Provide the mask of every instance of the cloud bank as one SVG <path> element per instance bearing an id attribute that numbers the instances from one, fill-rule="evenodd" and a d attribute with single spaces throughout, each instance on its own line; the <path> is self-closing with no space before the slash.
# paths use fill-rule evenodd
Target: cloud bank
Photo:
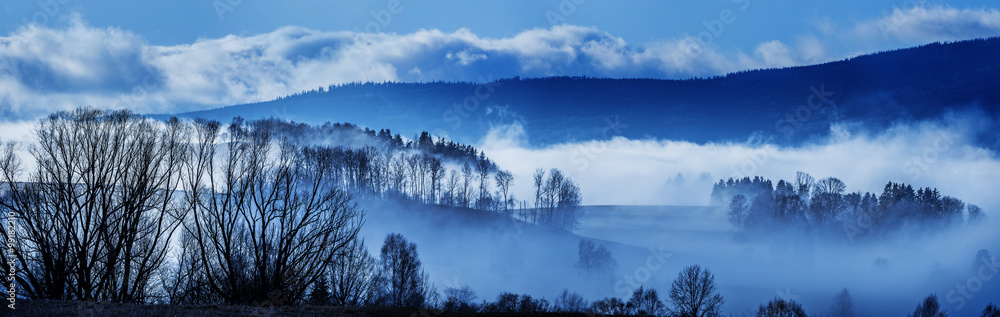
<path id="1" fill-rule="evenodd" d="M 828 22 L 817 24 L 818 34 L 805 33 L 788 43 L 775 40 L 762 42 L 748 52 L 724 52 L 705 42 L 699 34 L 677 36 L 648 43 L 630 43 L 596 27 L 560 25 L 545 29 L 529 29 L 505 38 L 480 37 L 467 28 L 448 33 L 434 29 L 405 34 L 320 31 L 290 25 L 264 34 L 205 39 L 189 44 L 166 46 L 148 44 L 143 37 L 126 30 L 89 26 L 76 14 L 65 29 L 27 25 L 0 39 L 0 112 L 6 118 L 30 119 L 55 111 L 90 105 L 105 108 L 131 108 L 141 112 L 174 112 L 265 100 L 333 84 L 372 81 L 482 81 L 488 78 L 557 76 L 680 78 L 720 75 L 739 70 L 812 64 L 845 57 L 830 52 L 829 48 L 848 43 L 917 44 L 941 40 L 956 40 L 1000 34 L 1000 13 L 995 9 L 962 9 L 922 6 L 895 10 L 876 20 L 856 22 L 853 26 L 841 27 Z"/>

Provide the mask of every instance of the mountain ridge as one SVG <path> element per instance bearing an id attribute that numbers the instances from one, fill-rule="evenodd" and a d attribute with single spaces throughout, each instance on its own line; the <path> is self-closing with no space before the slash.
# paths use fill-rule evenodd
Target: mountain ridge
<path id="1" fill-rule="evenodd" d="M 386 126 L 413 136 L 422 131 L 468 143 L 479 141 L 492 127 L 515 123 L 523 125 L 532 146 L 542 146 L 566 142 L 606 139 L 614 136 L 682 140 L 698 143 L 744 141 L 752 136 L 783 145 L 796 145 L 826 137 L 833 123 L 852 123 L 867 129 L 883 129 L 898 121 L 935 119 L 950 111 L 978 110 L 990 118 L 994 127 L 1000 107 L 1000 53 L 1000 38 L 991 38 L 945 43 L 933 43 L 916 47 L 875 53 L 814 65 L 742 71 L 709 78 L 675 79 L 624 79 L 577 77 L 513 78 L 490 80 L 484 83 L 451 82 L 403 83 L 356 83 L 335 85 L 267 101 L 177 114 L 181 117 L 200 117 L 227 121 L 233 117 L 276 117 L 317 124 L 329 121 L 345 121 L 376 128 Z M 995 150 L 1000 148 L 1000 139 L 994 132 L 978 136 L 981 145 Z"/>

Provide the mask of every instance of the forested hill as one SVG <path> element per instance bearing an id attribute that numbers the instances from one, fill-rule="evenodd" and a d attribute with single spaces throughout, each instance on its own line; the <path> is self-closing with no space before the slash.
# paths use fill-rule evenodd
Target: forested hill
<path id="1" fill-rule="evenodd" d="M 937 43 L 912 48 L 876 53 L 824 64 L 789 68 L 746 71 L 708 79 L 671 80 L 558 77 L 531 79 L 498 79 L 483 84 L 467 83 L 371 83 L 330 86 L 270 101 L 181 114 L 185 117 L 202 117 L 227 121 L 238 114 L 248 118 L 272 116 L 315 124 L 331 121 L 345 121 L 373 127 L 392 127 L 405 135 L 426 131 L 465 143 L 478 141 L 493 126 L 517 121 L 523 123 L 533 146 L 569 141 L 606 138 L 618 135 L 634 138 L 682 139 L 697 142 L 720 141 L 743 141 L 755 133 L 781 144 L 795 144 L 826 135 L 831 122 L 850 122 L 862 127 L 883 128 L 897 120 L 936 118 L 950 109 L 979 108 L 995 119 L 1000 106 L 1000 37 L 941 44 Z M 982 145 L 1000 150 L 996 132 L 988 132 L 978 138 Z"/>

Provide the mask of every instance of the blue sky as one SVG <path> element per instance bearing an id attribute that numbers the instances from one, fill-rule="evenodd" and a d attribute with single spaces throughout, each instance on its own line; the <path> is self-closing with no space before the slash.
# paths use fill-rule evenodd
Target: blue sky
<path id="1" fill-rule="evenodd" d="M 326 85 L 358 81 L 413 81 L 446 80 L 477 81 L 516 76 L 583 75 L 605 77 L 687 78 L 720 75 L 738 70 L 815 64 L 877 51 L 930 43 L 1000 35 L 1000 10 L 990 1 L 773 1 L 743 0 L 705 1 L 609 1 L 587 0 L 522 1 L 395 0 L 357 1 L 264 1 L 236 0 L 116 1 L 41 0 L 8 2 L 0 6 L 0 113 L 6 118 L 31 118 L 56 110 L 71 109 L 83 104 L 112 108 L 130 107 L 144 112 L 171 112 L 266 100 Z"/>
<path id="2" fill-rule="evenodd" d="M 898 0 L 845 1 L 745 0 L 700 1 L 654 0 L 622 1 L 578 0 L 500 1 L 424 0 L 399 0 L 402 10 L 381 30 L 386 32 L 411 33 L 420 29 L 438 29 L 448 33 L 465 27 L 482 37 L 501 37 L 512 36 L 526 29 L 551 27 L 550 20 L 582 26 L 595 26 L 631 43 L 640 44 L 704 31 L 703 21 L 717 19 L 720 11 L 746 5 L 746 10 L 735 10 L 736 21 L 725 29 L 724 36 L 719 36 L 717 43 L 724 49 L 752 49 L 757 43 L 767 40 L 791 41 L 799 33 L 814 30 L 818 22 L 825 20 L 846 25 L 856 21 L 876 19 L 898 8 L 904 9 L 916 6 L 938 5 L 974 9 L 996 7 L 995 1 L 975 0 L 960 1 Z M 116 27 L 140 34 L 152 44 L 169 45 L 189 43 L 201 38 L 216 38 L 231 34 L 248 35 L 270 32 L 280 27 L 292 25 L 325 31 L 362 29 L 373 19 L 369 13 L 386 9 L 388 1 L 318 1 L 188 0 L 160 1 L 103 1 L 51 0 L 59 6 L 56 18 L 48 19 L 54 25 L 66 24 L 58 17 L 69 12 L 79 12 L 90 25 L 100 27 Z M 0 16 L 0 34 L 10 33 L 27 21 L 45 21 L 34 14 L 53 7 L 47 0 L 39 1 L 11 1 L 4 4 Z"/>

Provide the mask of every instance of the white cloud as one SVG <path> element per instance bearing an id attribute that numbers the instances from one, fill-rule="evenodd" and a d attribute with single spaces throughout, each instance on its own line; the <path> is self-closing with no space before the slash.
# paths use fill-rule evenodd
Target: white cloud
<path id="1" fill-rule="evenodd" d="M 326 32 L 297 27 L 284 27 L 265 34 L 204 39 L 190 44 L 167 46 L 149 45 L 142 37 L 125 30 L 90 27 L 77 16 L 65 29 L 56 29 L 34 26 L 23 27 L 0 40 L 0 111 L 11 117 L 28 118 L 86 105 L 108 108 L 129 108 L 142 112 L 174 112 L 214 106 L 262 101 L 331 84 L 372 81 L 476 81 L 481 78 L 528 77 L 575 75 L 622 77 L 679 78 L 715 75 L 761 65 L 783 66 L 795 63 L 779 42 L 764 43 L 754 57 L 728 58 L 709 47 L 699 47 L 694 39 L 687 37 L 640 46 L 630 45 L 622 39 L 592 27 L 561 25 L 545 29 L 530 29 L 507 38 L 482 38 L 464 28 L 447 34 L 438 30 L 421 30 L 410 34 L 337 32 Z"/>
<path id="2" fill-rule="evenodd" d="M 889 41 L 896 41 L 906 44 L 921 44 L 938 41 L 952 41 L 995 36 L 1000 35 L 1000 11 L 993 8 L 967 9 L 959 9 L 939 5 L 933 6 L 925 6 L 918 5 L 903 8 L 894 7 L 892 11 L 876 19 L 856 23 L 851 29 L 843 30 L 827 25 L 828 33 L 839 33 L 851 40 L 867 43 L 873 43 Z"/>

